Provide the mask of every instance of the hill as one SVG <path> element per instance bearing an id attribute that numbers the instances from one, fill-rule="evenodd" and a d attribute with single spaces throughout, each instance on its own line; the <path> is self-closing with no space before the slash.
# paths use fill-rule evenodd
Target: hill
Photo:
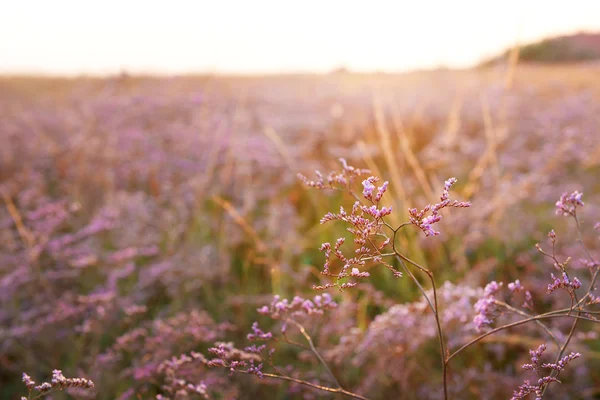
<path id="1" fill-rule="evenodd" d="M 567 63 L 587 61 L 600 60 L 600 33 L 578 33 L 576 34 L 553 37 L 519 47 L 519 60 L 522 62 L 547 63 Z M 481 65 L 483 66 L 495 64 L 505 59 L 511 50 L 507 50 L 501 55 L 485 61 Z"/>

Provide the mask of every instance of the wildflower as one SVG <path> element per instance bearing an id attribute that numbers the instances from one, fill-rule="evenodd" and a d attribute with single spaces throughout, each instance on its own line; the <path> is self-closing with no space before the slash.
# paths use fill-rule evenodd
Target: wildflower
<path id="1" fill-rule="evenodd" d="M 565 356 L 559 360 L 556 364 L 552 363 L 546 363 L 542 364 L 542 367 L 552 369 L 559 372 L 563 370 L 567 364 L 569 362 L 581 356 L 581 354 L 579 353 L 573 353 L 573 352 L 566 356 Z"/>
<path id="2" fill-rule="evenodd" d="M 245 351 L 251 353 L 260 353 L 265 350 L 266 346 L 265 344 L 258 346 L 255 345 L 257 344 L 253 344 L 253 345 L 245 347 L 244 350 Z"/>
<path id="3" fill-rule="evenodd" d="M 248 334 L 247 336 L 248 340 L 267 340 L 272 339 L 273 336 L 271 332 L 263 332 L 258 326 L 258 322 L 254 322 L 252 326 L 253 333 Z"/>
<path id="4" fill-rule="evenodd" d="M 448 207 L 462 208 L 471 206 L 470 202 L 460 202 L 456 200 L 451 201 L 449 197 L 449 188 L 457 182 L 457 178 L 449 178 L 444 185 L 444 190 L 440 198 L 441 202 L 433 205 L 427 205 L 424 209 L 420 211 L 415 208 L 409 208 L 409 214 L 410 222 L 422 230 L 426 236 L 436 236 L 440 234 L 440 232 L 433 229 L 433 225 L 442 220 L 442 216 L 438 213 L 442 209 Z M 430 215 L 426 216 L 430 211 Z"/>
<path id="5" fill-rule="evenodd" d="M 360 272 L 358 268 L 352 268 L 352 270 L 350 276 L 355 277 L 368 277 L 371 275 L 367 272 Z"/>
<path id="6" fill-rule="evenodd" d="M 25 373 L 23 373 L 22 376 L 22 380 L 26 387 L 31 390 L 35 385 L 35 383 L 31 378 L 30 376 Z"/>
<path id="7" fill-rule="evenodd" d="M 363 188 L 364 186 L 363 195 L 364 197 L 369 200 L 373 200 L 372 194 L 376 187 L 373 183 L 377 181 L 379 179 L 378 178 L 371 176 L 362 182 Z"/>
<path id="8" fill-rule="evenodd" d="M 484 296 L 475 303 L 474 307 L 477 312 L 473 320 L 475 327 L 478 332 L 482 331 L 484 327 L 491 325 L 493 321 L 493 317 L 497 309 L 495 295 L 503 284 L 493 281 L 488 283 L 484 289 Z"/>
<path id="9" fill-rule="evenodd" d="M 288 316 L 295 317 L 304 317 L 316 314 L 321 316 L 325 310 L 337 308 L 337 304 L 328 293 L 315 296 L 313 301 L 297 296 L 294 297 L 291 302 L 286 299 L 282 299 L 277 295 L 274 296 L 272 302 L 268 305 L 263 306 L 257 309 L 260 314 L 268 316 L 273 319 L 283 319 Z M 256 322 L 253 328 L 258 326 Z"/>
<path id="10" fill-rule="evenodd" d="M 581 356 L 581 353 L 572 353 L 562 358 L 556 363 L 545 363 L 541 364 L 541 358 L 546 349 L 546 344 L 542 344 L 535 350 L 529 350 L 531 363 L 522 364 L 522 368 L 526 370 L 535 372 L 538 377 L 537 384 L 532 384 L 529 380 L 525 380 L 523 384 L 518 387 L 513 393 L 511 400 L 517 400 L 526 398 L 530 394 L 535 394 L 537 399 L 542 399 L 542 394 L 550 383 L 556 382 L 560 382 L 557 377 L 564 369 L 569 362 Z M 551 374 L 543 376 L 542 368 L 554 370 L 555 374 Z"/>
<path id="11" fill-rule="evenodd" d="M 510 291 L 514 293 L 517 293 L 523 290 L 524 288 L 520 282 L 521 281 L 517 279 L 517 280 L 508 284 L 507 286 Z"/>
<path id="12" fill-rule="evenodd" d="M 250 365 L 248 369 L 247 368 L 247 372 L 258 376 L 259 379 L 263 379 L 264 377 L 262 371 L 263 365 L 262 363 L 255 366 L 253 361 L 250 361 Z"/>
<path id="13" fill-rule="evenodd" d="M 525 290 L 525 300 L 522 306 L 529 309 L 533 309 L 533 298 L 531 292 L 527 290 L 526 292 Z"/>
<path id="14" fill-rule="evenodd" d="M 550 294 L 555 290 L 559 288 L 563 288 L 572 293 L 575 289 L 579 289 L 581 286 L 581 282 L 578 278 L 574 277 L 572 281 L 571 281 L 566 273 L 567 272 L 563 272 L 562 279 L 560 279 L 551 274 L 551 277 L 553 281 L 552 283 L 548 285 L 547 289 L 547 293 Z"/>
<path id="15" fill-rule="evenodd" d="M 556 242 L 556 234 L 554 230 L 552 228 L 548 234 L 548 236 L 551 240 L 554 245 Z"/>
<path id="16" fill-rule="evenodd" d="M 317 179 L 316 181 L 311 180 L 301 174 L 296 175 L 306 185 L 320 190 L 328 188 L 332 189 L 337 188 L 336 185 L 340 188 L 347 189 L 354 181 L 358 177 L 370 173 L 370 171 L 365 169 L 359 169 L 349 165 L 345 159 L 341 158 L 339 160 L 341 163 L 343 168 L 340 173 L 332 172 L 327 176 L 327 184 L 325 183 L 323 175 L 318 171 L 316 171 Z"/>
<path id="17" fill-rule="evenodd" d="M 34 389 L 42 394 L 46 394 L 52 390 L 61 390 L 65 388 L 78 388 L 89 389 L 94 388 L 94 383 L 90 380 L 82 378 L 65 378 L 61 370 L 53 370 L 51 382 L 43 382 L 42 384 L 35 386 L 35 382 L 24 372 L 22 376 L 22 380 L 26 387 L 30 390 Z"/>
<path id="18" fill-rule="evenodd" d="M 557 209 L 556 212 L 557 215 L 571 216 L 575 216 L 577 207 L 579 206 L 583 207 L 584 203 L 582 200 L 582 196 L 583 194 L 577 191 L 570 193 L 564 192 L 561 196 L 559 200 L 555 204 Z"/>

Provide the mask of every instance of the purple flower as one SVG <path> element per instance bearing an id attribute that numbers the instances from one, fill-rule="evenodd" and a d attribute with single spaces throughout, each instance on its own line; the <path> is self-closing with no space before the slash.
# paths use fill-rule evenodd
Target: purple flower
<path id="1" fill-rule="evenodd" d="M 316 295 L 312 301 L 298 296 L 294 297 L 290 303 L 287 299 L 282 299 L 277 295 L 274 296 L 272 302 L 268 305 L 263 306 L 257 309 L 260 314 L 269 316 L 273 319 L 283 319 L 287 316 L 299 317 L 304 316 L 309 316 L 315 314 L 319 315 L 323 314 L 324 310 L 337 308 L 337 304 L 334 302 L 329 294 Z M 253 329 L 259 325 L 255 322 L 253 326 Z"/>
<path id="2" fill-rule="evenodd" d="M 484 296 L 475 303 L 474 307 L 477 313 L 473 319 L 475 327 L 478 332 L 482 331 L 484 327 L 491 325 L 496 312 L 497 311 L 496 300 L 494 296 L 499 290 L 502 284 L 495 281 L 492 281 L 486 285 L 484 292 Z"/>
<path id="3" fill-rule="evenodd" d="M 523 290 L 524 288 L 518 279 L 513 282 L 509 283 L 507 286 L 510 291 L 514 293 L 517 293 Z"/>
<path id="4" fill-rule="evenodd" d="M 360 272 L 358 268 L 352 268 L 352 270 L 350 276 L 355 277 L 368 277 L 371 275 L 367 272 Z"/>
<path id="5" fill-rule="evenodd" d="M 374 200 L 372 194 L 376 187 L 373 183 L 379 180 L 375 177 L 371 176 L 362 182 L 363 188 L 363 195 L 366 199 L 370 200 Z"/>
<path id="6" fill-rule="evenodd" d="M 502 285 L 502 281 L 501 283 L 495 282 L 497 281 L 493 281 L 489 283 L 488 283 L 484 289 L 484 296 L 492 296 L 497 293 L 500 289 Z"/>
<path id="7" fill-rule="evenodd" d="M 248 334 L 247 336 L 248 340 L 267 340 L 272 339 L 273 336 L 271 332 L 263 332 L 258 326 L 258 322 L 254 322 L 252 326 L 253 333 Z"/>
<path id="8" fill-rule="evenodd" d="M 562 279 L 556 278 L 552 272 L 551 277 L 553 282 L 547 286 L 547 293 L 549 294 L 557 289 L 562 288 L 566 289 L 568 292 L 572 294 L 574 290 L 581 288 L 581 281 L 576 277 L 571 281 L 566 273 L 567 272 L 563 272 Z"/>
<path id="9" fill-rule="evenodd" d="M 557 209 L 556 212 L 557 215 L 571 216 L 575 216 L 577 207 L 579 206 L 583 207 L 584 203 L 582 200 L 582 196 L 583 194 L 577 191 L 570 193 L 570 194 L 566 192 L 562 194 L 559 200 L 555 204 Z"/>
<path id="10" fill-rule="evenodd" d="M 35 381 L 32 380 L 30 376 L 25 373 L 23 373 L 22 376 L 22 380 L 26 387 L 31 390 L 35 385 Z"/>
<path id="11" fill-rule="evenodd" d="M 409 222 L 420 228 L 424 232 L 426 236 L 436 236 L 440 234 L 440 232 L 433 229 L 433 225 L 439 222 L 443 217 L 438 213 L 442 209 L 448 207 L 462 208 L 471 206 L 472 205 L 468 202 L 451 201 L 449 197 L 449 188 L 457 182 L 457 178 L 449 178 L 444 185 L 444 190 L 440 198 L 441 202 L 433 205 L 429 204 L 423 210 L 419 211 L 415 208 L 409 209 Z M 431 212 L 432 213 L 426 217 L 427 212 Z"/>
<path id="12" fill-rule="evenodd" d="M 542 344 L 535 350 L 529 350 L 531 363 L 522 364 L 522 368 L 526 370 L 535 372 L 538 377 L 537 384 L 533 385 L 529 380 L 525 380 L 523 384 L 518 387 L 514 392 L 511 400 L 523 399 L 532 393 L 536 395 L 536 399 L 541 399 L 542 394 L 549 384 L 555 382 L 560 382 L 557 377 L 564 369 L 569 362 L 581 356 L 581 353 L 572 353 L 560 359 L 556 364 L 552 363 L 545 363 L 541 364 L 541 358 L 546 349 L 546 344 Z M 556 373 L 543 376 L 542 368 L 551 369 Z"/>

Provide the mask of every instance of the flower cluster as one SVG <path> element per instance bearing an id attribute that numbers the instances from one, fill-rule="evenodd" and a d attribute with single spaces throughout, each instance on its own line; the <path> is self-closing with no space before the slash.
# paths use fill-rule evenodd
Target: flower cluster
<path id="1" fill-rule="evenodd" d="M 328 293 L 323 293 L 325 294 L 315 296 L 312 300 L 296 296 L 290 301 L 286 299 L 281 299 L 280 295 L 275 295 L 271 303 L 257 309 L 258 313 L 268 316 L 273 319 L 282 319 L 288 317 L 301 317 L 313 315 L 322 315 L 325 310 L 335 309 L 337 304 Z"/>
<path id="2" fill-rule="evenodd" d="M 288 326 L 294 326 L 309 344 L 314 354 L 318 354 L 311 338 L 304 326 L 300 323 L 301 319 L 317 315 L 322 315 L 325 311 L 337 308 L 337 304 L 328 293 L 324 294 L 315 296 L 312 300 L 296 296 L 290 301 L 275 295 L 270 304 L 257 308 L 258 313 L 275 320 L 282 321 L 281 334 L 276 337 L 272 332 L 266 332 L 260 328 L 258 322 L 253 323 L 247 338 L 251 342 L 262 341 L 266 343 L 258 345 L 254 343 L 241 350 L 235 347 L 233 343 L 218 342 L 207 351 L 215 357 L 205 362 L 206 367 L 215 368 L 224 368 L 229 370 L 230 374 L 239 373 L 254 375 L 262 380 L 265 376 L 285 379 L 290 378 L 287 374 L 291 373 L 294 378 L 298 374 L 293 371 L 290 366 L 283 368 L 274 365 L 273 356 L 276 350 L 276 345 L 280 343 L 286 343 L 294 347 L 299 347 L 303 352 L 309 348 L 291 339 L 288 333 Z M 269 365 L 274 373 L 263 371 Z"/>
<path id="3" fill-rule="evenodd" d="M 554 274 L 551 274 L 552 282 L 553 283 L 549 284 L 548 283 L 547 292 L 549 294 L 558 289 L 563 288 L 568 291 L 572 297 L 574 290 L 581 288 L 581 281 L 576 277 L 570 280 L 566 272 L 563 272 L 562 279 L 557 278 Z"/>
<path id="4" fill-rule="evenodd" d="M 520 281 L 518 279 L 513 282 L 510 282 L 507 286 L 510 291 L 514 293 L 518 293 L 524 290 L 524 288 Z"/>
<path id="5" fill-rule="evenodd" d="M 187 398 L 193 398 L 212 399 L 216 397 L 227 399 L 239 398 L 239 391 L 235 386 L 230 384 L 230 379 L 223 377 L 220 371 L 214 371 L 208 367 L 208 360 L 203 354 L 193 351 L 176 356 L 174 356 L 161 362 L 156 371 L 164 376 L 164 382 L 161 387 L 163 393 L 156 395 L 156 400 L 175 400 Z M 122 400 L 126 398 L 136 398 L 132 395 L 136 392 L 131 392 L 129 397 L 121 397 Z"/>
<path id="6" fill-rule="evenodd" d="M 254 322 L 252 326 L 253 333 L 249 333 L 247 336 L 248 340 L 252 341 L 259 340 L 269 340 L 273 338 L 273 334 L 270 332 L 265 332 L 260 329 L 258 325 L 258 322 Z"/>
<path id="7" fill-rule="evenodd" d="M 442 217 L 438 212 L 442 209 L 448 207 L 462 208 L 471 206 L 471 202 L 461 202 L 456 200 L 452 201 L 449 197 L 449 191 L 452 185 L 453 185 L 457 182 L 457 178 L 451 178 L 445 181 L 444 188 L 440 202 L 433 205 L 430 204 L 420 211 L 415 208 L 410 208 L 409 210 L 410 222 L 424 232 L 426 236 L 436 236 L 440 234 L 440 232 L 433 229 L 433 225 L 438 222 L 441 221 Z"/>
<path id="8" fill-rule="evenodd" d="M 569 362 L 581 356 L 581 354 L 572 352 L 568 355 L 563 357 L 556 363 L 546 363 L 542 364 L 542 368 L 546 368 L 551 369 L 558 372 L 561 372 Z"/>
<path id="9" fill-rule="evenodd" d="M 30 376 L 25 373 L 22 374 L 22 381 L 31 393 L 32 389 L 36 390 L 41 395 L 45 395 L 55 390 L 62 390 L 68 388 L 75 388 L 90 389 L 94 388 L 94 384 L 91 380 L 83 378 L 65 378 L 61 370 L 53 370 L 51 382 L 44 382 L 37 386 Z"/>
<path id="10" fill-rule="evenodd" d="M 411 372 L 401 367 L 406 365 L 407 356 L 412 353 L 418 358 L 424 345 L 436 338 L 436 328 L 428 304 L 423 297 L 414 302 L 393 305 L 383 312 L 375 316 L 364 332 L 351 330 L 344 333 L 336 350 L 343 353 L 338 356 L 344 364 L 349 358 L 355 364 L 365 366 L 365 381 L 370 385 L 376 386 L 379 381 L 374 377 L 383 375 L 395 379 L 410 379 Z M 447 281 L 437 289 L 441 312 L 440 318 L 452 345 L 457 345 L 470 335 L 472 314 L 468 311 L 482 294 L 483 289 L 454 284 Z M 372 361 L 377 368 L 366 368 Z M 428 290 L 426 295 L 433 296 L 432 290 Z M 372 392 L 376 387 L 370 387 Z"/>
<path id="11" fill-rule="evenodd" d="M 491 325 L 496 315 L 497 307 L 495 295 L 503 284 L 493 281 L 486 285 L 483 296 L 475 303 L 474 307 L 477 312 L 473 320 L 473 322 L 477 331 L 482 331 L 484 327 Z"/>
<path id="12" fill-rule="evenodd" d="M 386 239 L 377 243 L 373 236 L 379 233 L 383 223 L 382 218 L 390 214 L 392 210 L 391 206 L 378 208 L 376 204 L 365 206 L 356 201 L 351 212 L 347 213 L 342 206 L 339 214 L 328 213 L 321 219 L 321 223 L 336 220 L 344 221 L 353 226 L 347 229 L 354 237 L 353 243 L 357 246 L 354 257 L 346 257 L 341 250 L 341 246 L 345 243 L 345 238 L 339 238 L 333 247 L 327 242 L 321 245 L 320 250 L 324 252 L 326 259 L 322 275 L 337 277 L 336 283 L 314 288 L 321 289 L 333 286 L 344 288 L 355 286 L 355 282 L 338 283 L 341 279 L 349 277 L 361 278 L 370 276 L 368 272 L 358 269 L 365 266 L 367 258 L 376 263 L 382 264 L 395 271 L 392 267 L 383 262 L 380 256 L 382 249 L 389 244 L 390 240 Z M 330 269 L 332 262 L 332 255 L 343 264 L 339 273 L 332 273 Z"/>
<path id="13" fill-rule="evenodd" d="M 369 170 L 359 169 L 348 165 L 344 159 L 340 159 L 343 165 L 342 174 L 330 173 L 327 187 L 323 181 L 322 175 L 318 173 L 319 180 L 314 182 L 299 174 L 300 179 L 310 186 L 318 188 L 333 188 L 350 192 L 357 200 L 349 213 L 342 206 L 339 213 L 328 212 L 320 221 L 321 224 L 334 220 L 343 221 L 351 225 L 348 230 L 354 237 L 353 241 L 356 247 L 354 257 L 346 257 L 341 250 L 346 238 L 338 238 L 332 249 L 331 243 L 322 243 L 320 250 L 325 252 L 326 260 L 321 274 L 337 278 L 335 283 L 313 286 L 317 290 L 323 290 L 335 286 L 343 289 L 356 286 L 356 281 L 341 281 L 345 278 L 365 278 L 371 275 L 366 271 L 362 271 L 366 264 L 366 260 L 371 260 L 377 264 L 381 264 L 392 270 L 397 277 L 401 276 L 400 272 L 382 260 L 381 250 L 390 243 L 390 239 L 376 240 L 375 236 L 380 234 L 384 222 L 383 218 L 392 213 L 392 207 L 380 206 L 379 204 L 386 192 L 389 182 L 385 181 L 380 187 L 375 186 L 379 178 L 371 176 L 362 181 L 363 191 L 363 197 L 369 202 L 365 205 L 352 190 L 351 185 L 356 177 L 369 173 Z M 343 264 L 341 269 L 335 273 L 331 271 L 332 261 L 332 255 Z"/>
<path id="14" fill-rule="evenodd" d="M 378 182 L 379 178 L 372 176 L 362 182 L 363 188 L 363 194 L 364 198 L 373 202 L 374 203 L 378 203 L 381 199 L 386 191 L 389 184 L 386 180 L 381 186 L 377 188 L 377 192 L 375 196 L 373 196 L 373 193 L 376 187 L 375 187 L 374 183 Z"/>
<path id="15" fill-rule="evenodd" d="M 327 177 L 327 183 L 325 183 L 323 175 L 318 171 L 315 172 L 317 176 L 317 180 L 315 181 L 309 179 L 305 176 L 301 174 L 296 175 L 304 184 L 317 189 L 327 189 L 325 188 L 334 189 L 334 188 L 341 189 L 349 189 L 356 178 L 370 173 L 370 171 L 366 169 L 359 169 L 349 165 L 344 158 L 339 158 L 343 168 L 341 172 L 331 172 Z"/>
<path id="16" fill-rule="evenodd" d="M 518 279 L 513 282 L 511 282 L 506 286 L 514 296 L 518 295 L 520 293 L 524 293 L 524 302 L 522 305 L 523 308 L 533 309 L 533 297 L 530 291 L 525 289 L 525 286 L 521 283 L 519 279 Z"/>
<path id="17" fill-rule="evenodd" d="M 170 400 L 172 395 L 175 399 L 184 397 L 188 397 L 195 394 L 205 399 L 210 399 L 207 386 L 204 381 L 197 384 L 191 383 L 179 376 L 178 373 L 183 367 L 191 365 L 194 361 L 204 365 L 208 362 L 202 354 L 192 351 L 190 355 L 184 354 L 178 357 L 172 357 L 171 359 L 163 361 L 159 366 L 157 371 L 165 375 L 165 384 L 161 387 L 170 396 L 160 395 L 155 396 L 157 400 Z"/>
<path id="18" fill-rule="evenodd" d="M 581 353 L 572 353 L 559 359 L 557 363 L 541 363 L 541 358 L 546 349 L 546 344 L 541 344 L 536 350 L 530 350 L 530 355 L 531 363 L 522 364 L 523 369 L 535 372 L 538 377 L 537 382 L 533 383 L 527 380 L 514 391 L 513 396 L 510 400 L 516 400 L 523 399 L 530 394 L 535 394 L 536 399 L 541 399 L 546 387 L 553 382 L 560 382 L 557 377 L 564 369 L 569 362 L 581 356 Z M 551 369 L 552 373 L 546 376 L 541 369 Z"/>
<path id="19" fill-rule="evenodd" d="M 582 200 L 582 196 L 583 194 L 578 191 L 575 191 L 570 194 L 566 192 L 562 194 L 560 198 L 555 205 L 557 209 L 556 212 L 557 215 L 572 216 L 576 216 L 576 210 L 578 206 L 583 207 L 584 203 Z"/>
<path id="20" fill-rule="evenodd" d="M 248 352 L 235 348 L 232 342 L 217 342 L 214 347 L 209 348 L 207 351 L 217 357 L 207 361 L 206 365 L 209 367 L 217 367 L 228 368 L 231 374 L 238 372 L 246 373 L 256 375 L 262 380 L 263 376 L 262 368 L 263 370 L 262 357 L 254 352 Z M 271 356 L 273 352 L 271 349 L 269 356 Z"/>

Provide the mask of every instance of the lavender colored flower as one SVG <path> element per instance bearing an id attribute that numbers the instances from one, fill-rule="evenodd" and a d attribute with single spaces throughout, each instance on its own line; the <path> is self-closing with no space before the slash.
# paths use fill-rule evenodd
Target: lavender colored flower
<path id="1" fill-rule="evenodd" d="M 518 279 L 513 282 L 509 283 L 507 286 L 510 291 L 514 293 L 517 293 L 523 290 L 524 290 L 524 288 L 521 283 Z"/>
<path id="2" fill-rule="evenodd" d="M 257 344 L 253 344 L 250 346 L 248 346 L 244 348 L 244 351 L 251 353 L 260 353 L 266 349 L 266 345 L 265 344 L 258 346 L 255 345 Z"/>
<path id="3" fill-rule="evenodd" d="M 526 398 L 530 394 L 534 394 L 537 399 L 541 399 L 546 387 L 550 384 L 556 382 L 560 383 L 557 377 L 564 369 L 569 362 L 581 356 L 581 353 L 572 353 L 562 358 L 556 363 L 541 363 L 542 356 L 546 349 L 546 344 L 541 344 L 536 350 L 529 350 L 531 362 L 522 365 L 522 368 L 529 371 L 535 372 L 538 377 L 536 384 L 532 384 L 528 379 L 514 391 L 513 396 L 510 400 L 517 400 Z M 542 369 L 551 369 L 554 373 L 544 376 Z"/>
<path id="4" fill-rule="evenodd" d="M 323 175 L 318 171 L 316 170 L 317 180 L 313 181 L 301 174 L 296 175 L 304 184 L 317 189 L 336 188 L 347 189 L 350 187 L 357 177 L 370 173 L 370 170 L 356 168 L 348 164 L 344 158 L 339 159 L 343 168 L 340 173 L 332 172 L 327 176 L 327 185 L 324 181 Z"/>
<path id="5" fill-rule="evenodd" d="M 556 242 L 556 234 L 554 230 L 552 228 L 548 234 L 548 236 L 551 240 L 554 245 Z"/>
<path id="6" fill-rule="evenodd" d="M 26 387 L 31 390 L 35 385 L 35 381 L 32 380 L 30 376 L 25 373 L 23 373 L 22 376 L 22 380 Z"/>
<path id="7" fill-rule="evenodd" d="M 556 212 L 557 215 L 571 216 L 575 216 L 577 207 L 583 207 L 584 203 L 582 200 L 582 196 L 583 194 L 578 191 L 575 191 L 571 193 L 564 192 L 556 203 L 555 205 L 557 209 Z"/>
<path id="8" fill-rule="evenodd" d="M 364 188 L 363 191 L 363 195 L 366 199 L 370 200 L 374 200 L 372 195 L 376 187 L 373 183 L 377 182 L 378 178 L 372 176 L 363 181 L 362 184 Z"/>
<path id="9" fill-rule="evenodd" d="M 252 359 L 248 368 L 247 371 L 248 372 L 252 374 L 257 375 L 259 379 L 263 379 L 264 377 L 262 370 L 263 368 L 263 363 L 256 365 L 254 363 Z"/>
<path id="10" fill-rule="evenodd" d="M 581 288 L 581 281 L 575 276 L 571 281 L 566 273 L 567 272 L 563 272 L 561 280 L 553 275 L 551 273 L 552 283 L 548 285 L 547 290 L 548 295 L 559 288 L 563 288 L 567 290 L 571 295 L 574 290 Z"/>
<path id="11" fill-rule="evenodd" d="M 259 308 L 257 310 L 260 314 L 268 316 L 273 319 L 283 319 L 287 317 L 305 317 L 313 315 L 322 315 L 324 311 L 336 308 L 337 304 L 328 293 L 323 293 L 325 294 L 315 296 L 312 301 L 298 296 L 295 296 L 291 301 L 284 299 L 277 295 L 273 299 L 270 305 L 266 305 Z"/>
<path id="12" fill-rule="evenodd" d="M 258 322 L 254 322 L 252 326 L 253 333 L 248 334 L 247 336 L 248 340 L 254 341 L 255 340 L 268 340 L 273 338 L 273 334 L 270 332 L 263 332 L 258 326 Z"/>
<path id="13" fill-rule="evenodd" d="M 62 390 L 66 388 L 94 389 L 94 383 L 90 380 L 83 378 L 67 378 L 63 375 L 61 370 L 54 369 L 52 373 L 52 378 L 50 382 L 44 382 L 41 384 L 36 386 L 34 381 L 25 373 L 23 373 L 22 378 L 23 382 L 27 388 L 31 391 L 32 389 L 37 391 L 40 395 L 44 395 L 56 390 Z"/>
<path id="14" fill-rule="evenodd" d="M 469 207 L 471 206 L 470 202 L 460 202 L 456 200 L 451 201 L 449 197 L 449 188 L 457 182 L 457 178 L 449 178 L 444 185 L 444 190 L 440 198 L 442 201 L 433 205 L 430 204 L 420 211 L 415 208 L 409 208 L 409 213 L 410 223 L 411 223 L 421 229 L 426 236 L 437 236 L 441 232 L 434 230 L 433 225 L 441 221 L 442 217 L 439 213 L 440 210 L 447 207 L 462 208 Z M 430 215 L 425 215 L 430 212 Z"/>
<path id="15" fill-rule="evenodd" d="M 476 302 L 474 306 L 477 313 L 473 319 L 475 327 L 478 332 L 482 331 L 485 327 L 491 325 L 495 316 L 497 308 L 495 295 L 503 284 L 493 281 L 488 283 L 484 289 L 484 296 Z"/>
<path id="16" fill-rule="evenodd" d="M 552 369 L 559 372 L 563 370 L 568 363 L 573 360 L 580 357 L 581 355 L 582 354 L 578 353 L 571 352 L 569 355 L 565 356 L 559 360 L 556 364 L 554 363 L 546 363 L 542 364 L 542 367 Z"/>
<path id="17" fill-rule="evenodd" d="M 352 270 L 350 276 L 355 277 L 368 277 L 371 275 L 367 272 L 360 272 L 358 268 L 352 268 Z"/>

